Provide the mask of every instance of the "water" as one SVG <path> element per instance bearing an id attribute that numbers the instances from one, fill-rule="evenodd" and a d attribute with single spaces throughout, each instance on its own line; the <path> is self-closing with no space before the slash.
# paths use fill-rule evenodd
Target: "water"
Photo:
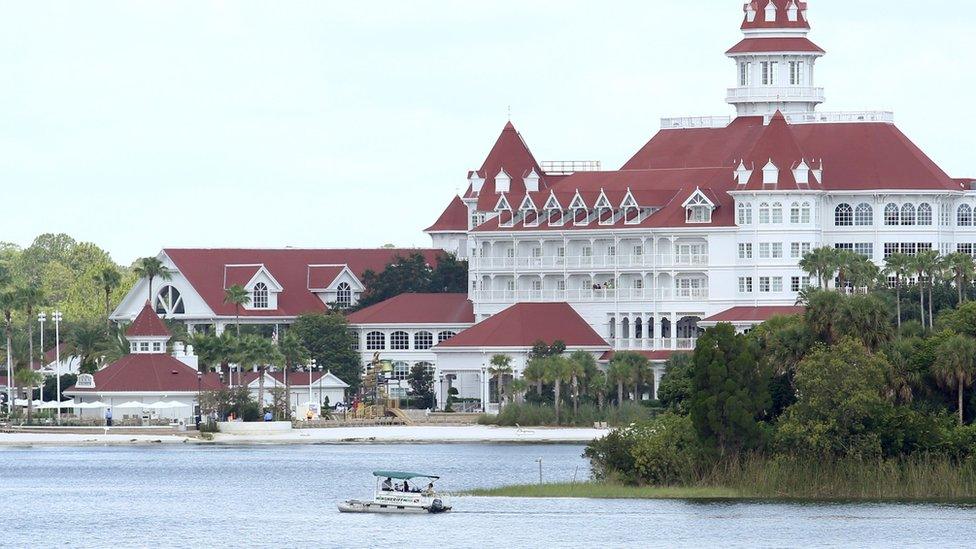
<path id="1" fill-rule="evenodd" d="M 595 547 L 782 547 L 786 546 L 863 547 L 921 546 L 972 547 L 976 533 L 976 506 L 865 504 L 793 504 L 745 502 L 693 503 L 677 501 L 554 500 L 454 497 L 455 512 L 444 515 L 339 515 L 336 500 L 371 495 L 371 469 L 382 468 L 428 471 L 445 475 L 439 489 L 454 490 L 538 481 L 538 458 L 542 456 L 545 479 L 553 481 L 587 477 L 588 470 L 578 445 L 358 445 L 354 446 L 219 447 L 207 446 L 96 448 L 0 448 L 0 547 L 98 547 L 121 546 L 188 547 Z"/>

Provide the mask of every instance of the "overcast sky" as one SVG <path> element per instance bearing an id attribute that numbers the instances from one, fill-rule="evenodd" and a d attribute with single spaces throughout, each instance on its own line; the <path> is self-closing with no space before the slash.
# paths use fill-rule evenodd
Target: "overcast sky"
<path id="1" fill-rule="evenodd" d="M 734 66 L 722 53 L 740 39 L 741 0 L 513 0 L 207 1 L 199 0 L 61 1 L 0 1 L 0 239 L 25 245 L 42 232 L 64 232 L 107 248 L 121 264 L 168 246 L 321 247 L 428 246 L 429 240 L 422 232 L 465 184 L 466 171 L 478 168 L 507 119 L 507 110 L 539 160 L 601 160 L 605 169 L 617 169 L 657 131 L 661 116 L 731 114 L 724 89 L 734 83 Z M 810 0 L 811 38 L 829 53 L 817 66 L 817 79 L 829 96 L 822 110 L 894 109 L 898 126 L 953 176 L 976 176 L 973 99 L 976 95 L 976 1 Z"/>

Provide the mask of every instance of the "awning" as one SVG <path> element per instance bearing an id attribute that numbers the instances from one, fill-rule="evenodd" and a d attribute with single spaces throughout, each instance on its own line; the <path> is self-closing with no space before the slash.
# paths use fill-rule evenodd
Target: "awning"
<path id="1" fill-rule="evenodd" d="M 392 471 L 374 471 L 373 474 L 376 477 L 391 478 L 401 480 L 409 480 L 415 478 L 423 478 L 438 479 L 441 477 L 433 475 L 419 473 Z"/>

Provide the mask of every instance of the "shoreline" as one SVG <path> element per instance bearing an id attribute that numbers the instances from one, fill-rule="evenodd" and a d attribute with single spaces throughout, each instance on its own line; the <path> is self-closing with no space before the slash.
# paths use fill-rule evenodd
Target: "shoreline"
<path id="1" fill-rule="evenodd" d="M 79 434 L 67 432 L 37 433 L 0 433 L 0 447 L 61 446 L 118 446 L 187 444 L 202 445 L 331 445 L 354 444 L 586 444 L 607 434 L 609 430 L 586 428 L 541 428 L 521 429 L 505 427 L 473 425 L 469 426 L 385 426 L 297 429 L 281 434 L 229 434 L 215 433 L 212 440 L 177 433 L 143 434 Z"/>

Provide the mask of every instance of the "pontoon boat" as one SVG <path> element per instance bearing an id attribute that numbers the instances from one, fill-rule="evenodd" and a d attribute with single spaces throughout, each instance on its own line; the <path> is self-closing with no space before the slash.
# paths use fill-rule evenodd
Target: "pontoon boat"
<path id="1" fill-rule="evenodd" d="M 451 507 L 433 490 L 433 481 L 438 480 L 439 476 L 417 473 L 393 471 L 374 471 L 373 475 L 376 479 L 376 486 L 373 499 L 369 501 L 349 500 L 337 503 L 339 511 L 346 513 L 441 513 L 449 511 Z M 422 478 L 422 482 L 416 482 L 415 488 L 413 481 Z"/>

